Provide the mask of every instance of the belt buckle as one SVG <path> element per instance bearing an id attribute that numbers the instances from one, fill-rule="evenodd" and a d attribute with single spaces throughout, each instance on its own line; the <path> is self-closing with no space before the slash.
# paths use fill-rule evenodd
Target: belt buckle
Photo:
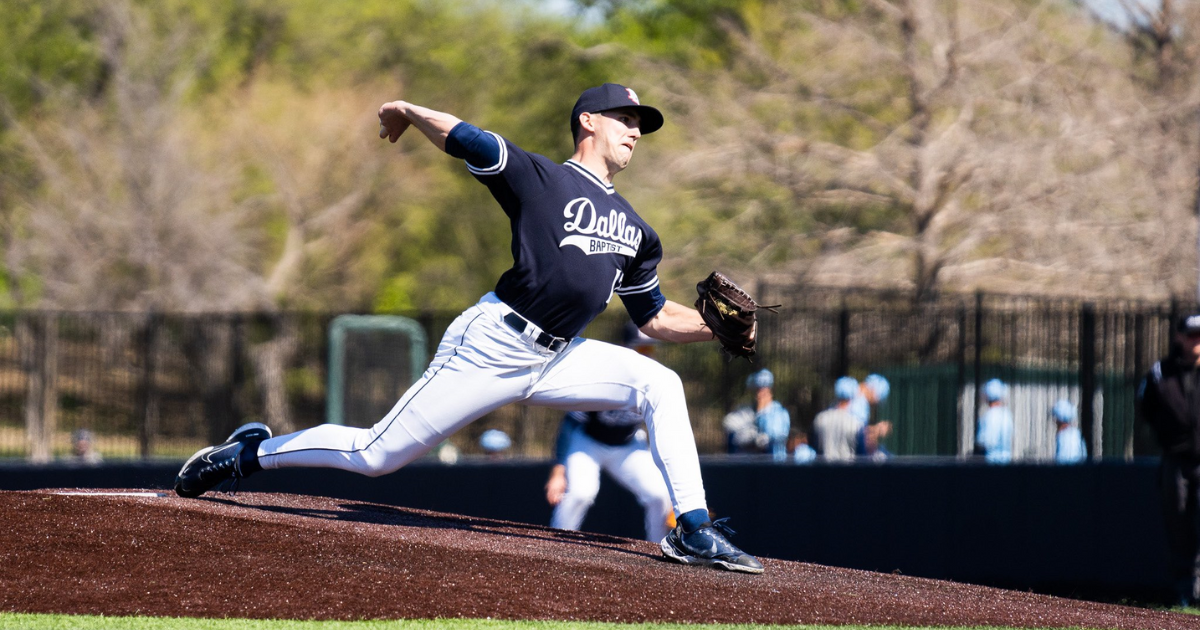
<path id="1" fill-rule="evenodd" d="M 563 340 L 543 331 L 541 331 L 533 341 L 539 345 L 551 351 L 556 352 L 561 351 Z"/>

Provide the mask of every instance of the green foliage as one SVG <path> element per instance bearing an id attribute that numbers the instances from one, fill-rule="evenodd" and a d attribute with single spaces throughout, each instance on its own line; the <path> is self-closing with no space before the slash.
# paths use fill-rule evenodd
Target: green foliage
<path id="1" fill-rule="evenodd" d="M 269 63 L 285 34 L 287 3 L 264 0 L 216 0 L 212 2 L 184 2 L 178 5 L 177 11 L 186 11 L 187 15 L 175 15 L 175 20 L 184 19 L 196 22 L 207 36 L 202 38 L 214 50 L 205 63 L 199 84 L 203 92 L 215 91 L 228 84 L 247 81 L 258 70 Z M 155 1 L 146 6 L 156 6 Z"/>
<path id="2" fill-rule="evenodd" d="M 372 309 L 375 313 L 390 313 L 413 312 L 419 309 L 419 305 L 413 300 L 413 295 L 418 293 L 418 281 L 413 273 L 403 272 L 393 276 L 385 283 L 377 294 Z"/>
<path id="3" fill-rule="evenodd" d="M 97 88 L 102 80 L 103 73 L 95 44 L 91 39 L 90 15 L 92 4 L 83 0 L 5 0 L 0 15 L 0 97 L 20 114 L 41 103 L 49 88 L 61 85 L 72 85 L 87 93 Z"/>
<path id="4" fill-rule="evenodd" d="M 731 49 L 727 34 L 722 30 L 726 24 L 738 28 L 744 26 L 743 19 L 744 12 L 758 6 L 758 2 L 746 0 L 642 0 L 629 2 L 612 2 L 608 8 L 607 34 L 615 42 L 648 57 L 663 59 L 683 69 L 697 71 L 714 70 L 723 67 L 729 62 Z"/>

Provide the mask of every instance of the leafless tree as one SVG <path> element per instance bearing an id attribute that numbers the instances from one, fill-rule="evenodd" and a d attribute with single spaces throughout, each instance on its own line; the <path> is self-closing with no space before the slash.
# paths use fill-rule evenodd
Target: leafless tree
<path id="1" fill-rule="evenodd" d="M 794 276 L 825 284 L 906 286 L 920 299 L 943 288 L 1162 296 L 1178 285 L 1179 239 L 1193 239 L 1194 229 L 1171 210 L 1193 180 L 1177 162 L 1178 151 L 1154 151 L 1167 133 L 1189 138 L 1191 132 L 1153 130 L 1159 119 L 1180 114 L 1170 102 L 1146 101 L 1113 36 L 1064 5 L 964 0 L 871 0 L 858 12 L 839 4 L 767 2 L 754 21 L 727 19 L 719 23 L 732 49 L 727 68 L 693 77 L 662 68 L 661 88 L 674 108 L 686 112 L 685 129 L 703 129 L 702 141 L 678 153 L 671 174 L 689 186 L 706 186 L 705 204 L 733 206 L 726 235 L 748 233 L 766 240 L 737 242 L 745 251 L 768 251 L 773 243 L 784 242 L 798 255 L 786 262 Z M 767 190 L 782 191 L 794 215 L 810 217 L 808 235 L 791 229 L 765 233 L 747 230 L 745 222 L 762 210 L 764 196 L 737 183 L 765 181 Z M 743 259 L 742 264 L 764 270 L 774 266 Z M 705 246 L 688 244 L 684 253 L 693 256 Z"/>

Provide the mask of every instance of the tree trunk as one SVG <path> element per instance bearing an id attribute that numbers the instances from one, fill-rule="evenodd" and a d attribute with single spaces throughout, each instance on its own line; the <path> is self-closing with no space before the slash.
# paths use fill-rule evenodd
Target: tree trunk
<path id="1" fill-rule="evenodd" d="M 57 347 L 58 334 L 56 317 L 51 314 L 31 314 L 17 319 L 16 335 L 20 349 L 22 368 L 26 378 L 25 424 L 30 460 L 36 463 L 48 463 L 53 457 L 52 441 L 57 427 L 58 394 Z"/>
<path id="2" fill-rule="evenodd" d="M 139 425 L 139 445 L 141 458 L 147 459 L 151 456 L 154 437 L 158 431 L 160 412 L 160 396 L 155 383 L 157 368 L 157 354 L 161 316 L 151 313 L 138 337 L 141 371 L 137 394 L 136 405 L 137 421 Z"/>
<path id="3" fill-rule="evenodd" d="M 235 322 L 227 318 L 213 318 L 206 320 L 195 319 L 196 328 L 187 338 L 183 348 L 197 378 L 197 388 L 203 415 L 200 421 L 208 430 L 208 441 L 215 443 L 222 441 L 239 423 L 241 419 L 237 403 L 238 363 L 240 359 L 240 350 L 234 338 L 237 333 Z"/>
<path id="4" fill-rule="evenodd" d="M 251 352 L 251 358 L 263 400 L 265 422 L 278 434 L 294 433 L 295 427 L 291 417 L 286 388 L 286 370 L 288 364 L 295 354 L 298 346 L 298 341 L 295 321 L 291 318 L 277 315 L 271 318 L 271 327 L 274 334 L 270 341 L 254 346 Z"/>

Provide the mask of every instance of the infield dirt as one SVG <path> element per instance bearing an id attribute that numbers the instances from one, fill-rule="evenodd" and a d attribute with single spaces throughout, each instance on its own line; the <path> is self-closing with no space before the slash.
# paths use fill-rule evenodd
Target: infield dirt
<path id="1" fill-rule="evenodd" d="M 874 573 L 764 558 L 765 574 L 754 576 L 672 564 L 661 559 L 656 545 L 647 542 L 522 524 L 326 498 L 262 493 L 208 496 L 191 500 L 168 496 L 112 496 L 92 490 L 78 496 L 44 489 L 36 492 L 0 492 L 0 513 L 5 514 L 0 556 L 0 610 L 15 612 L 202 617 L 321 619 L 477 618 L 716 623 L 936 625 L 1156 629 L 1200 629 L 1200 617 L 903 576 Z"/>

